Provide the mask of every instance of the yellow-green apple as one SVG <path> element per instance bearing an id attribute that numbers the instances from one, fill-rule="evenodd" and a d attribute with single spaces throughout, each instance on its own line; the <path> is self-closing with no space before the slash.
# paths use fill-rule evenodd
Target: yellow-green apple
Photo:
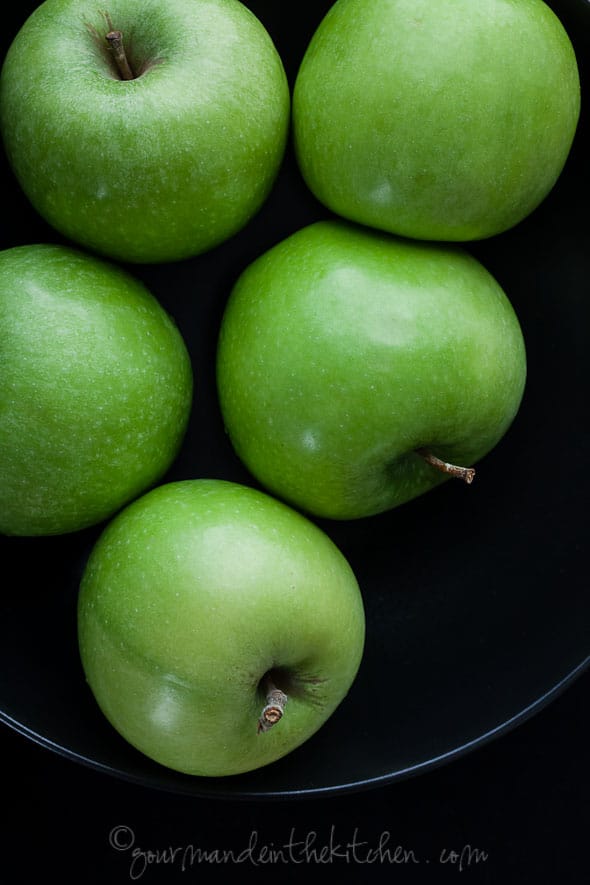
<path id="1" fill-rule="evenodd" d="M 334 212 L 353 221 L 409 237 L 434 240 L 467 241 L 491 236 L 514 226 L 534 210 L 554 186 L 569 153 L 580 113 L 580 86 L 576 56 L 568 35 L 555 13 L 540 0 L 337 0 L 316 29 L 298 71 L 293 94 L 293 129 L 296 152 L 303 177 L 316 197 Z"/>
<path id="2" fill-rule="evenodd" d="M 306 226 L 262 254 L 241 273 L 230 295 L 221 324 L 217 358 L 217 379 L 220 405 L 229 438 L 242 461 L 265 488 L 312 515 L 338 519 L 357 518 L 383 512 L 422 493 L 455 474 L 471 482 L 475 463 L 499 442 L 516 415 L 524 390 L 526 371 L 525 345 L 519 321 L 504 291 L 483 265 L 459 246 L 398 238 L 341 220 L 325 220 Z"/>
<path id="3" fill-rule="evenodd" d="M 125 271 L 101 259 L 58 245 L 37 244 L 0 251 L 0 531 L 5 534 L 30 535 L 60 534 L 85 528 L 106 518 L 161 477 L 173 461 L 183 438 L 191 407 L 193 383 L 191 361 L 183 339 L 175 323 L 145 287 Z"/>
<path id="4" fill-rule="evenodd" d="M 27 197 L 40 215 L 72 241 L 110 257 L 131 262 L 159 262 L 183 259 L 212 248 L 241 229 L 265 201 L 280 167 L 288 134 L 290 95 L 284 68 L 273 42 L 257 16 L 236 0 L 46 0 L 27 19 L 8 50 L 0 79 L 0 124 L 8 159 Z"/>
<path id="5" fill-rule="evenodd" d="M 327 534 L 301 514 L 258 490 L 225 480 L 197 479 L 165 483 L 132 503 L 108 524 L 90 555 L 81 582 L 78 607 L 78 635 L 82 666 L 96 702 L 113 727 L 134 747 L 163 766 L 196 776 L 227 776 L 259 768 L 279 759 L 309 739 L 327 720 L 349 692 L 361 662 L 366 632 L 362 594 L 348 561 Z"/>

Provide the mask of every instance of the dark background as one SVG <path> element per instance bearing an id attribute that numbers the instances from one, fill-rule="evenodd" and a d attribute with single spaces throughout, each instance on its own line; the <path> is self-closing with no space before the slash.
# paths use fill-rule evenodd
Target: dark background
<path id="1" fill-rule="evenodd" d="M 587 674 L 542 712 L 507 735 L 442 768 L 384 788 L 324 799 L 252 802 L 236 802 L 175 796 L 113 779 L 48 752 L 5 728 L 1 729 L 4 822 L 0 839 L 0 880 L 8 884 L 42 882 L 53 872 L 61 882 L 98 883 L 130 881 L 131 852 L 116 852 L 108 842 L 112 828 L 125 825 L 135 831 L 136 845 L 146 850 L 191 845 L 205 849 L 246 849 L 255 831 L 260 845 L 282 846 L 295 828 L 295 842 L 317 831 L 317 847 L 329 845 L 331 827 L 339 844 L 355 840 L 375 849 L 384 834 L 391 833 L 389 848 L 412 849 L 420 863 L 359 865 L 334 858 L 333 873 L 347 881 L 361 881 L 365 874 L 400 883 L 452 881 L 497 883 L 540 882 L 580 885 L 588 881 L 588 725 L 587 702 L 590 679 Z M 150 866 L 139 881 L 159 883 L 210 881 L 240 881 L 248 873 L 288 882 L 317 868 L 322 876 L 327 871 L 317 863 L 256 868 L 251 864 L 195 864 L 183 873 L 179 863 L 172 867 Z M 465 845 L 487 851 L 488 859 L 459 870 L 457 865 L 439 863 L 442 849 L 462 850 Z"/>
<path id="2" fill-rule="evenodd" d="M 30 741 L 1 725 L 3 821 L 0 838 L 0 883 L 41 882 L 54 873 L 62 882 L 127 882 L 133 872 L 145 882 L 232 881 L 249 873 L 289 881 L 319 864 L 256 866 L 246 860 L 241 864 L 195 864 L 183 871 L 179 861 L 172 866 L 152 865 L 140 877 L 142 856 L 131 867 L 132 851 L 116 851 L 108 841 L 113 827 L 126 826 L 135 833 L 136 847 L 157 852 L 170 846 L 243 851 L 254 837 L 259 845 L 280 849 L 290 838 L 312 842 L 316 832 L 315 849 L 339 843 L 341 853 L 353 839 L 359 845 L 357 857 L 366 858 L 366 850 L 386 843 L 392 853 L 397 845 L 413 854 L 402 864 L 367 864 L 369 874 L 400 882 L 470 880 L 494 883 L 530 882 L 581 883 L 588 881 L 590 863 L 586 835 L 589 821 L 587 749 L 589 736 L 587 695 L 590 675 L 585 674 L 527 722 L 444 766 L 385 786 L 327 797 L 252 801 L 181 796 L 140 786 L 80 765 Z M 310 196 L 288 202 L 297 175 L 288 153 L 282 176 L 266 207 L 243 234 L 233 252 L 236 264 L 227 266 L 227 280 L 248 259 L 321 211 Z M 571 245 L 571 275 L 581 272 L 574 262 L 584 244 L 588 247 L 587 202 L 587 124 L 584 117 L 571 163 L 565 188 L 550 197 L 543 211 L 555 217 L 553 237 Z M 275 40 L 292 84 L 303 48 L 330 2 L 323 0 L 308 10 L 297 7 L 295 21 L 288 13 L 288 3 L 253 1 L 248 4 L 259 16 Z M 572 525 L 587 525 L 583 479 L 587 474 L 587 461 L 576 475 L 575 458 L 587 456 L 587 445 L 576 436 L 571 447 L 571 485 L 567 525 L 555 534 L 551 551 L 552 563 L 574 561 L 577 570 L 586 564 L 579 547 L 586 528 L 572 533 Z M 1 233 L 3 246 L 42 240 L 61 241 L 29 208 L 6 171 Z M 585 75 L 590 39 L 590 4 L 585 0 L 553 0 L 552 5 L 574 40 Z M 3 12 L 2 54 L 35 2 L 26 2 L 10 13 Z M 332 856 L 336 875 L 358 882 L 366 868 L 352 861 L 349 849 L 349 860 Z M 156 280 L 185 281 L 186 265 L 154 271 Z M 464 852 L 462 869 L 452 858 L 466 846 L 486 852 L 487 859 L 478 861 Z M 536 253 L 527 237 L 536 231 L 525 227 L 519 236 L 532 261 Z M 524 544 L 536 540 L 535 526 L 521 525 Z M 558 436 L 563 428 L 559 419 L 538 432 Z M 220 257 L 215 254 L 202 259 L 205 274 Z M 552 515 L 539 510 L 528 517 L 540 523 Z M 212 469 L 218 452 L 200 452 Z M 573 571 L 562 568 L 564 582 L 575 580 Z M 511 551 L 519 545 L 514 538 L 506 539 Z M 538 481 L 552 482 L 541 470 Z M 586 341 L 587 328 L 577 333 Z M 3 564 L 9 565 L 11 546 Z"/>

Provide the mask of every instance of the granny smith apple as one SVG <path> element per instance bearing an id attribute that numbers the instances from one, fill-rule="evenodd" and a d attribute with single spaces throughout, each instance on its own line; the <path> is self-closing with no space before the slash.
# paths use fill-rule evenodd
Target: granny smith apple
<path id="1" fill-rule="evenodd" d="M 350 220 L 401 235 L 419 239 L 465 241 L 488 237 L 515 226 L 542 202 L 561 173 L 573 142 L 580 111 L 580 87 L 577 61 L 569 37 L 555 13 L 540 0 L 337 0 L 319 25 L 307 49 L 296 78 L 293 97 L 293 128 L 296 153 L 303 177 L 316 197 L 334 212 Z"/>
<path id="2" fill-rule="evenodd" d="M 96 702 L 113 727 L 131 744 L 161 765 L 196 776 L 225 776 L 263 767 L 297 748 L 321 727 L 349 692 L 361 662 L 366 632 L 362 595 L 350 564 L 334 543 L 318 526 L 282 503 L 257 490 L 219 479 L 196 479 L 163 484 L 129 505 L 105 528 L 90 556 L 82 578 L 78 607 L 78 638 L 83 669 Z"/>
<path id="3" fill-rule="evenodd" d="M 524 392 L 526 372 L 525 344 L 517 316 L 502 288 L 481 263 L 456 244 L 437 244 L 399 238 L 340 220 L 326 220 L 302 228 L 260 256 L 242 272 L 230 294 L 221 323 L 217 359 L 219 401 L 227 432 L 236 452 L 257 480 L 268 490 L 310 514 L 336 519 L 360 518 L 388 510 L 455 476 L 471 483 L 475 464 L 498 443 L 515 417 Z"/>
<path id="4" fill-rule="evenodd" d="M 209 250 L 241 229 L 261 206 L 270 191 L 282 160 L 289 126 L 290 96 L 283 64 L 268 33 L 255 14 L 235 0 L 48 0 L 33 12 L 14 39 L 5 59 L 0 80 L 0 124 L 8 159 L 23 190 L 36 210 L 52 225 L 74 242 L 110 257 L 131 262 L 162 262 L 182 259 Z"/>
<path id="5" fill-rule="evenodd" d="M 144 286 L 123 270 L 97 258 L 63 246 L 42 244 L 10 248 L 0 253 L 0 527 L 2 534 L 45 535 L 75 531 L 103 520 L 160 478 L 171 464 L 182 441 L 191 409 L 193 381 L 190 357 L 176 324 Z"/>

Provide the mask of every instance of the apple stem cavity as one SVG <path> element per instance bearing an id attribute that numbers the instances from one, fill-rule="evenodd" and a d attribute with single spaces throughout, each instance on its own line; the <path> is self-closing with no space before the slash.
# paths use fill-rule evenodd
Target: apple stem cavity
<path id="1" fill-rule="evenodd" d="M 135 79 L 135 75 L 131 67 L 125 50 L 122 32 L 114 28 L 108 12 L 105 17 L 109 31 L 106 35 L 106 39 L 115 62 L 121 79 L 126 81 Z"/>
<path id="2" fill-rule="evenodd" d="M 426 462 L 440 471 L 453 477 L 464 480 L 467 484 L 471 484 L 475 477 L 475 469 L 456 465 L 449 463 L 438 458 L 426 449 L 418 449 L 417 452 Z"/>
<path id="3" fill-rule="evenodd" d="M 286 694 L 274 684 L 271 678 L 268 675 L 263 682 L 264 689 L 266 693 L 266 703 L 259 718 L 257 730 L 258 734 L 266 732 L 280 721 L 283 715 L 286 704 L 288 699 Z"/>

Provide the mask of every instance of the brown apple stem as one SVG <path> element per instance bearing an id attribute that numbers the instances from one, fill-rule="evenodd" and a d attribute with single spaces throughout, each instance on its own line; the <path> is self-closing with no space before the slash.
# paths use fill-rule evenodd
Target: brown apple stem
<path id="1" fill-rule="evenodd" d="M 454 477 L 464 480 L 467 484 L 471 484 L 475 476 L 475 469 L 455 465 L 444 461 L 438 458 L 426 449 L 418 449 L 417 452 L 425 461 L 442 472 Z"/>
<path id="2" fill-rule="evenodd" d="M 121 31 L 111 29 L 105 36 L 114 59 L 121 79 L 124 80 L 129 80 L 136 79 L 128 60 L 123 41 L 123 36 Z M 109 26 L 112 24 L 109 21 Z"/>
<path id="3" fill-rule="evenodd" d="M 257 730 L 259 734 L 267 731 L 279 722 L 283 715 L 286 704 L 288 699 L 286 694 L 274 684 L 270 677 L 266 677 L 264 684 L 266 695 L 266 703 L 259 718 Z"/>

